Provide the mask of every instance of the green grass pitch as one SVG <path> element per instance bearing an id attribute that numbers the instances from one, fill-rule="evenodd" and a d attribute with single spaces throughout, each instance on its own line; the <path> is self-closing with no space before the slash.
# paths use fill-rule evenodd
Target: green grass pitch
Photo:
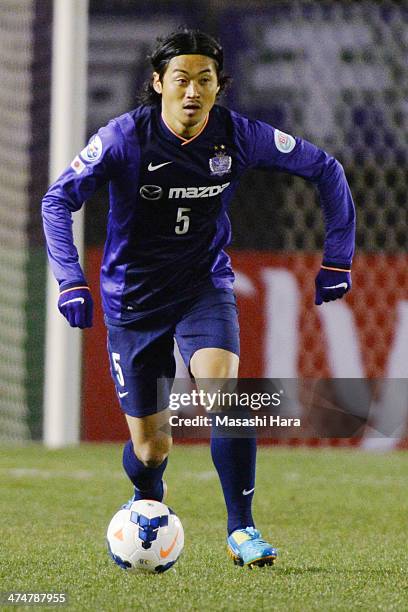
<path id="1" fill-rule="evenodd" d="M 132 575 L 116 567 L 105 552 L 105 533 L 108 522 L 120 505 L 130 497 L 131 489 L 121 469 L 121 448 L 116 445 L 86 445 L 59 451 L 52 451 L 34 446 L 2 448 L 0 463 L 1 503 L 0 591 L 68 591 L 69 605 L 61 609 L 110 611 L 123 610 L 198 610 L 257 610 L 319 611 L 338 610 L 408 610 L 408 569 L 407 518 L 408 452 L 371 454 L 356 450 L 325 450 L 277 448 L 261 448 L 258 455 L 257 483 L 254 507 L 256 521 L 264 536 L 278 548 L 280 555 L 275 567 L 250 569 L 235 567 L 225 554 L 225 512 L 219 484 L 206 446 L 173 448 L 166 476 L 169 487 L 168 503 L 181 518 L 185 532 L 185 550 L 174 568 L 163 575 Z"/>

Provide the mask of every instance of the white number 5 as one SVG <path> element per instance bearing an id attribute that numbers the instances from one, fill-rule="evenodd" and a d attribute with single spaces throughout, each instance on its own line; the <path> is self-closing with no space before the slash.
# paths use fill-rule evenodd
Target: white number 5
<path id="1" fill-rule="evenodd" d="M 189 228 L 190 219 L 188 215 L 187 215 L 183 213 L 190 212 L 192 208 L 185 208 L 179 207 L 178 209 L 176 223 L 180 223 L 181 221 L 182 225 L 181 226 L 177 225 L 175 227 L 175 232 L 176 234 L 181 235 L 187 233 L 187 232 Z"/>
<path id="2" fill-rule="evenodd" d="M 112 352 L 112 359 L 114 368 L 116 373 L 116 377 L 117 379 L 119 384 L 123 387 L 125 384 L 123 373 L 121 367 L 119 363 L 120 359 L 120 354 L 118 353 Z"/>

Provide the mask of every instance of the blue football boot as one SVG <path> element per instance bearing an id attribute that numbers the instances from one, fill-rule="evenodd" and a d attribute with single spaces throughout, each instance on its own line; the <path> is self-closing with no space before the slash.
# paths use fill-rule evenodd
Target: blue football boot
<path id="1" fill-rule="evenodd" d="M 142 495 L 140 491 L 135 487 L 134 488 L 134 494 L 131 499 L 120 507 L 123 509 L 129 509 L 132 503 L 136 501 L 138 501 L 142 499 L 145 499 Z M 163 487 L 163 492 L 162 497 L 160 500 L 156 500 L 164 503 L 164 501 L 167 495 L 167 485 L 165 481 L 163 479 L 162 483 Z"/>
<path id="2" fill-rule="evenodd" d="M 257 566 L 273 565 L 277 555 L 277 550 L 268 543 L 262 539 L 259 531 L 253 527 L 247 527 L 244 529 L 239 529 L 234 531 L 231 535 L 227 537 L 227 550 L 228 554 L 233 560 L 236 565 L 252 567 Z"/>

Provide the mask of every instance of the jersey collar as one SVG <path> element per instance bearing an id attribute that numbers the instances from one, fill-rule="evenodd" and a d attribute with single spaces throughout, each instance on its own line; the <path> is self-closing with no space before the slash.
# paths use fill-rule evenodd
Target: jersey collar
<path id="1" fill-rule="evenodd" d="M 202 127 L 199 132 L 189 139 L 184 138 L 174 132 L 170 126 L 166 122 L 160 112 L 160 123 L 167 137 L 177 144 L 181 144 L 181 146 L 185 146 L 189 144 L 195 140 L 201 135 L 202 135 L 208 123 L 209 119 L 209 115 L 208 113 L 204 123 Z"/>

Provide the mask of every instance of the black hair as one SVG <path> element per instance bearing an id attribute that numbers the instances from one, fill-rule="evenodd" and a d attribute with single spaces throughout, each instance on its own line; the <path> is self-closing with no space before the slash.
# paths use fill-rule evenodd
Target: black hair
<path id="1" fill-rule="evenodd" d="M 181 55 L 195 54 L 207 56 L 214 60 L 215 64 L 219 88 L 218 96 L 230 82 L 230 77 L 223 74 L 223 49 L 219 42 L 211 36 L 197 29 L 189 29 L 183 26 L 176 31 L 163 38 L 157 38 L 156 45 L 152 53 L 148 58 L 150 61 L 154 72 L 158 73 L 161 81 L 171 59 L 176 56 Z M 143 104 L 156 105 L 161 105 L 161 95 L 156 92 L 153 87 L 153 81 L 152 78 L 145 82 L 141 93 L 138 100 Z"/>

